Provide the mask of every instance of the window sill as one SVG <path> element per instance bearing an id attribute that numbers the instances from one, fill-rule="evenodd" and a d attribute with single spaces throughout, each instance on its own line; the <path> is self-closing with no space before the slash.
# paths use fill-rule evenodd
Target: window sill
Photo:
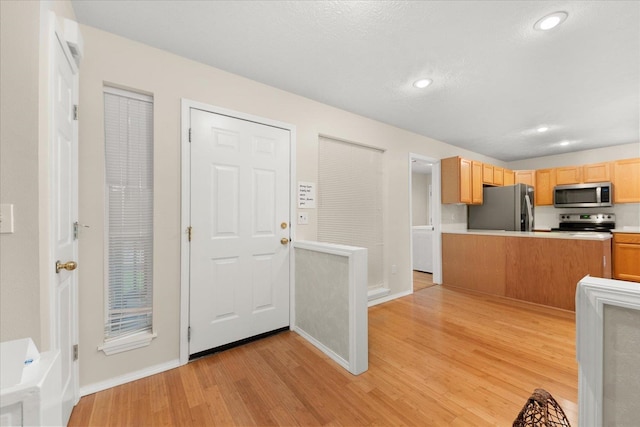
<path id="1" fill-rule="evenodd" d="M 104 352 L 107 356 L 131 350 L 147 346 L 150 344 L 153 339 L 157 337 L 157 333 L 143 332 L 121 338 L 119 338 L 105 342 L 102 346 L 98 346 L 98 350 Z"/>

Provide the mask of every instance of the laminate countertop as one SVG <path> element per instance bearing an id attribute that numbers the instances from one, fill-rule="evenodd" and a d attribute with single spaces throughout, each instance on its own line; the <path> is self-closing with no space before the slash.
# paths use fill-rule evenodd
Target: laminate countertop
<path id="1" fill-rule="evenodd" d="M 443 234 L 457 234 L 512 237 L 533 238 L 558 239 L 589 240 L 597 240 L 601 241 L 610 240 L 613 236 L 609 233 L 579 232 L 524 232 L 497 230 L 454 230 L 442 231 Z"/>
<path id="2" fill-rule="evenodd" d="M 640 226 L 636 227 L 632 226 L 625 226 L 625 227 L 611 230 L 614 233 L 640 233 Z"/>

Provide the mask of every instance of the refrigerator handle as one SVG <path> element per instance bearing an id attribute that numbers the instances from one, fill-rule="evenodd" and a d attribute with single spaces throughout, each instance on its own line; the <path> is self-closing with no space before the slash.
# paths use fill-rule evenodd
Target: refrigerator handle
<path id="1" fill-rule="evenodd" d="M 527 210 L 528 220 L 528 230 L 526 231 L 532 231 L 533 229 L 533 221 L 534 223 L 531 200 L 528 193 L 525 196 L 525 201 Z"/>

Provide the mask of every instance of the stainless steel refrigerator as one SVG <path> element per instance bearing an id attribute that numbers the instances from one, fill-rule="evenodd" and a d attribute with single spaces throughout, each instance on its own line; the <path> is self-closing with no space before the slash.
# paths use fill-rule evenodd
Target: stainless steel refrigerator
<path id="1" fill-rule="evenodd" d="M 483 205 L 469 205 L 468 212 L 468 229 L 519 231 L 532 231 L 534 227 L 534 187 L 524 184 L 516 184 L 502 187 L 484 187 L 483 192 Z"/>

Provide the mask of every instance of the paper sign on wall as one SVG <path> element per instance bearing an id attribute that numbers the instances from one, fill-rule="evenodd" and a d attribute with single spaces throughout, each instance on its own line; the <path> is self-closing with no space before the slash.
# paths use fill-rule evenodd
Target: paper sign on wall
<path id="1" fill-rule="evenodd" d="M 316 192 L 315 183 L 310 182 L 306 182 L 298 181 L 298 208 L 316 208 Z"/>

